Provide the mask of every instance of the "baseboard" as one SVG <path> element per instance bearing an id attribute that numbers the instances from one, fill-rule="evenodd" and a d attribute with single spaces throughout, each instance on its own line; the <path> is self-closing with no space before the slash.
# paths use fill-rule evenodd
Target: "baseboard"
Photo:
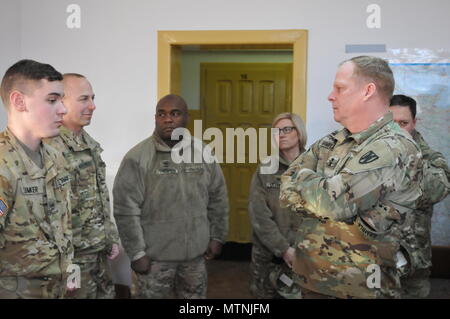
<path id="1" fill-rule="evenodd" d="M 450 246 L 432 246 L 432 262 L 431 277 L 436 278 L 450 278 Z"/>

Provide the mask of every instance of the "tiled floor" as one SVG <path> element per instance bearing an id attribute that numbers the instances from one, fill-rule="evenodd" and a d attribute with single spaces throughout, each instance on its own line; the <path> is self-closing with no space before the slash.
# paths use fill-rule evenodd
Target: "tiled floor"
<path id="1" fill-rule="evenodd" d="M 208 278 L 208 298 L 215 299 L 248 299 L 252 298 L 249 292 L 249 261 L 236 261 L 212 260 L 207 263 L 209 277 Z M 431 291 L 429 299 L 450 299 L 450 279 L 443 279 L 431 278 Z"/>

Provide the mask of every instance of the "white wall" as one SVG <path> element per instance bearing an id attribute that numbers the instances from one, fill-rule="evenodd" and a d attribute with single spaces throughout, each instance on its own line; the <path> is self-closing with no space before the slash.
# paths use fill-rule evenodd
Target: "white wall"
<path id="1" fill-rule="evenodd" d="M 232 0 L 219 2 L 207 0 L 186 1 L 182 0 L 132 0 L 125 2 L 118 0 L 22 0 L 21 14 L 22 18 L 22 56 L 51 63 L 61 72 L 73 71 L 86 74 L 96 90 L 98 110 L 89 130 L 105 146 L 104 156 L 110 167 L 116 167 L 127 150 L 133 145 L 150 134 L 154 127 L 152 116 L 156 102 L 157 75 L 157 30 L 274 29 L 309 29 L 308 55 L 307 124 L 311 142 L 339 126 L 334 123 L 327 98 L 338 62 L 351 56 L 344 52 L 345 44 L 385 43 L 388 48 L 449 48 L 450 20 L 447 15 L 450 10 L 450 1 L 440 0 L 421 1 L 389 0 L 343 0 L 339 1 L 317 0 L 282 0 L 275 2 L 255 0 Z M 366 25 L 366 6 L 372 3 L 380 4 L 382 11 L 382 29 L 368 29 Z M 69 3 L 77 3 L 81 6 L 82 22 L 81 29 L 68 29 L 65 24 L 67 16 L 66 8 Z"/>
<path id="2" fill-rule="evenodd" d="M 21 54 L 20 46 L 21 42 L 21 34 L 20 1 L 14 0 L 0 0 L 0 81 L 7 69 L 20 58 Z M 0 130 L 2 130 L 6 127 L 7 121 L 6 113 L 0 98 Z"/>
<path id="3" fill-rule="evenodd" d="M 0 17 L 1 69 L 9 65 L 15 56 L 31 58 L 52 64 L 60 71 L 84 73 L 92 82 L 97 96 L 97 108 L 95 117 L 88 131 L 102 143 L 111 181 L 122 158 L 129 149 L 153 131 L 153 115 L 156 102 L 157 76 L 157 30 L 224 30 L 309 29 L 308 54 L 307 127 L 310 143 L 339 126 L 334 122 L 327 97 L 339 62 L 352 56 L 345 53 L 345 44 L 386 44 L 387 48 L 409 48 L 450 49 L 450 18 L 450 1 L 444 0 L 314 0 L 281 0 L 277 1 L 245 0 L 212 1 L 208 0 L 129 0 L 22 0 L 18 2 L 1 0 Z M 66 8 L 71 2 L 81 6 L 82 29 L 67 29 L 66 24 Z M 366 25 L 366 7 L 373 2 L 381 6 L 381 29 L 368 29 Z M 18 41 L 16 29 L 20 29 L 20 41 Z"/>

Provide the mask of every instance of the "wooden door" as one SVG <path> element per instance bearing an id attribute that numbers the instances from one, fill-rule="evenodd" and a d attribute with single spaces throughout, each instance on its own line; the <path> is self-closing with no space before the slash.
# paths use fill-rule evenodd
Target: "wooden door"
<path id="1" fill-rule="evenodd" d="M 270 128 L 273 118 L 279 113 L 292 111 L 292 63 L 201 63 L 201 112 L 204 130 L 211 127 L 220 128 L 224 137 L 224 152 L 223 159 L 226 159 L 227 146 L 226 128 Z M 251 225 L 247 210 L 249 189 L 252 176 L 258 163 L 248 163 L 249 138 L 246 142 L 245 163 L 236 163 L 236 151 L 233 163 L 222 163 L 222 167 L 227 184 L 230 203 L 230 224 L 228 241 L 242 243 L 247 243 L 251 241 Z"/>

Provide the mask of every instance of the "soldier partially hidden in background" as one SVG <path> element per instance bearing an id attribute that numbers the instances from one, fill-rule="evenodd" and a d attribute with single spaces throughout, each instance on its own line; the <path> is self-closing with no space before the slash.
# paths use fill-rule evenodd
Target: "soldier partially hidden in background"
<path id="1" fill-rule="evenodd" d="M 414 236 L 406 239 L 415 242 L 418 248 L 412 251 L 411 270 L 409 275 L 401 279 L 403 298 L 426 298 L 430 292 L 430 283 L 429 278 L 431 271 L 431 220 L 433 212 L 433 205 L 442 200 L 447 196 L 450 188 L 450 171 L 445 158 L 442 154 L 430 148 L 420 133 L 415 129 L 416 125 L 416 102 L 413 98 L 403 95 L 394 95 L 390 102 L 390 109 L 393 114 L 393 119 L 412 136 L 414 140 L 420 147 L 424 160 L 422 186 L 423 194 L 419 200 L 416 213 L 417 219 L 414 230 Z"/>
<path id="2" fill-rule="evenodd" d="M 156 107 L 155 122 L 156 126 L 153 135 L 132 148 L 124 157 L 115 179 L 113 191 L 114 199 L 114 214 L 124 248 L 131 260 L 131 267 L 138 275 L 139 298 L 166 298 L 175 296 L 181 298 L 205 298 L 207 290 L 207 276 L 205 259 L 212 259 L 220 253 L 228 231 L 228 202 L 226 186 L 222 171 L 218 163 L 208 163 L 203 160 L 199 163 L 175 163 L 172 159 L 172 147 L 187 153 L 192 150 L 195 157 L 203 158 L 201 149 L 196 149 L 194 140 L 186 146 L 175 146 L 178 142 L 171 139 L 172 133 L 176 128 L 186 127 L 188 117 L 186 101 L 176 95 L 167 95 L 160 100 Z"/>
<path id="3" fill-rule="evenodd" d="M 409 229 L 414 216 L 415 201 L 421 194 L 420 185 L 422 165 L 421 153 L 417 145 L 393 121 L 389 108 L 389 103 L 394 87 L 393 74 L 385 60 L 373 57 L 362 56 L 353 58 L 341 64 L 337 72 L 331 93 L 328 98 L 332 105 L 335 120 L 343 125 L 343 129 L 332 133 L 315 143 L 293 163 L 282 177 L 281 194 L 280 199 L 283 205 L 299 212 L 303 216 L 298 233 L 294 270 L 298 275 L 304 298 L 400 298 L 400 275 L 408 270 L 408 248 L 399 244 L 405 229 Z"/>
<path id="4" fill-rule="evenodd" d="M 70 73 L 64 75 L 64 96 L 63 101 L 68 111 L 63 118 L 63 125 L 60 129 L 60 136 L 46 141 L 62 153 L 70 165 L 70 170 L 72 178 L 72 189 L 74 194 L 72 212 L 73 234 L 73 242 L 75 250 L 74 263 L 80 266 L 81 274 L 81 287 L 68 295 L 69 297 L 94 299 L 99 298 L 114 298 L 114 287 L 106 258 L 113 259 L 118 255 L 118 232 L 111 216 L 109 195 L 105 179 L 105 164 L 100 155 L 103 150 L 98 143 L 84 130 L 85 126 L 89 125 L 95 108 L 93 89 L 88 80 L 82 75 Z"/>
<path id="5" fill-rule="evenodd" d="M 0 135 L 0 298 L 60 298 L 65 294 L 68 274 L 67 270 L 72 261 L 73 253 L 70 209 L 70 176 L 66 168 L 66 162 L 60 153 L 51 147 L 41 143 L 42 139 L 58 135 L 63 115 L 67 112 L 61 100 L 63 93 L 62 75 L 51 66 L 30 60 L 21 60 L 9 68 L 4 75 L 0 89 L 2 100 L 8 115 L 8 127 Z"/>
<path id="6" fill-rule="evenodd" d="M 290 113 L 282 113 L 275 117 L 272 127 L 279 129 L 279 135 L 275 136 L 277 145 L 279 149 L 279 155 L 273 155 L 275 161 L 279 161 L 278 171 L 273 174 L 264 174 L 261 164 L 257 169 L 253 176 L 250 189 L 248 209 L 252 226 L 252 243 L 251 274 L 250 291 L 255 298 L 279 298 L 296 299 L 301 298 L 300 288 L 295 282 L 294 274 L 291 269 L 295 254 L 294 248 L 296 232 L 302 217 L 286 208 L 281 208 L 279 202 L 281 175 L 298 156 L 305 151 L 307 136 L 304 123 L 298 115 Z"/>

